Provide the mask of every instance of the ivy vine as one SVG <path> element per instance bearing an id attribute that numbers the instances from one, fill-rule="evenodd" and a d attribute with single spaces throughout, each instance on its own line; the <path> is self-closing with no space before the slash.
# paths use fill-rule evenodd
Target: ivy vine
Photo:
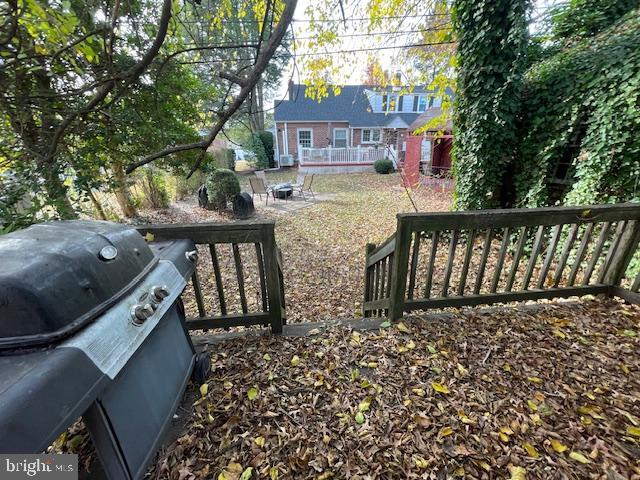
<path id="1" fill-rule="evenodd" d="M 633 10 L 616 23 L 595 36 L 584 38 L 534 66 L 527 72 L 524 84 L 521 132 L 521 152 L 516 161 L 515 193 L 517 206 L 539 206 L 557 203 L 574 204 L 611 203 L 625 201 L 640 201 L 640 89 L 640 10 Z M 569 166 L 563 183 L 556 178 L 559 160 Z"/>
<path id="2" fill-rule="evenodd" d="M 514 158 L 517 135 L 516 119 L 519 114 L 523 74 L 526 67 L 525 60 L 528 39 L 526 16 L 528 5 L 527 0 L 455 0 L 453 21 L 458 37 L 457 101 L 454 120 L 456 140 L 454 150 L 454 168 L 457 180 L 455 204 L 458 209 L 496 208 L 500 202 L 502 180 Z"/>

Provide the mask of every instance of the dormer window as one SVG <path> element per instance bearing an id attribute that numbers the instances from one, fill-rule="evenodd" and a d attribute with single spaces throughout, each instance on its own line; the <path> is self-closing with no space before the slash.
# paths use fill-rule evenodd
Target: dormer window
<path id="1" fill-rule="evenodd" d="M 398 111 L 400 101 L 397 94 L 384 94 L 382 97 L 382 112 L 394 112 Z"/>
<path id="2" fill-rule="evenodd" d="M 413 107 L 413 111 L 416 112 L 421 113 L 425 111 L 426 111 L 427 106 L 428 102 L 428 99 L 426 95 L 416 95 L 414 96 Z"/>

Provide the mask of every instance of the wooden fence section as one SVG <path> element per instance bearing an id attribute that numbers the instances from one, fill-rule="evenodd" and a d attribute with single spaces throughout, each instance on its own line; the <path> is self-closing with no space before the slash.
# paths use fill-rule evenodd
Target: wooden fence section
<path id="1" fill-rule="evenodd" d="M 180 239 L 191 239 L 198 246 L 199 258 L 198 265 L 191 280 L 198 316 L 187 318 L 187 326 L 191 330 L 257 325 L 270 325 L 273 333 L 280 333 L 285 322 L 284 307 L 284 296 L 281 255 L 276 246 L 273 221 L 259 222 L 209 223 L 187 224 L 169 224 L 145 226 L 139 226 L 138 230 L 143 234 L 151 233 L 156 241 Z M 247 269 L 251 266 L 255 267 L 254 277 L 257 291 L 256 308 L 250 312 L 246 285 Z M 240 312 L 232 312 L 230 304 L 239 297 Z M 230 270 L 236 275 L 228 275 L 228 271 L 223 269 L 223 263 L 230 265 Z M 206 290 L 203 285 L 215 285 L 215 292 Z M 216 309 L 215 313 L 208 311 L 207 304 L 214 304 L 211 310 Z M 223 247 L 229 250 L 227 256 L 222 253 Z M 232 287 L 238 294 L 228 294 Z M 243 250 L 246 261 L 243 262 Z"/>
<path id="2" fill-rule="evenodd" d="M 404 312 L 423 309 L 453 307 L 599 294 L 614 295 L 635 303 L 640 302 L 640 274 L 624 289 L 621 282 L 640 243 L 640 203 L 579 207 L 472 211 L 425 214 L 398 214 L 396 233 L 379 247 L 368 245 L 367 250 L 363 312 L 365 316 L 387 315 L 394 319 L 400 318 Z"/>

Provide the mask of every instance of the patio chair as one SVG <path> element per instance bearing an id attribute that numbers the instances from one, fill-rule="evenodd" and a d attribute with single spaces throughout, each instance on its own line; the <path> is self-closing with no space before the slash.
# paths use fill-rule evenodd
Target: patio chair
<path id="1" fill-rule="evenodd" d="M 268 203 L 269 197 L 271 193 L 271 188 L 267 186 L 264 180 L 258 177 L 253 178 L 249 178 L 250 186 L 252 190 L 252 200 L 254 195 L 258 194 L 261 201 L 263 193 L 266 197 L 266 202 L 265 204 L 267 207 Z"/>
<path id="2" fill-rule="evenodd" d="M 262 170 L 258 170 L 254 172 L 256 176 L 257 177 L 262 180 L 267 188 L 270 186 L 267 180 L 265 172 Z"/>
<path id="3" fill-rule="evenodd" d="M 314 174 L 309 174 L 305 175 L 298 175 L 297 182 L 292 185 L 293 190 L 299 192 L 302 197 L 306 202 L 305 192 L 310 193 L 315 201 L 315 195 L 312 189 L 312 185 L 314 177 Z"/>

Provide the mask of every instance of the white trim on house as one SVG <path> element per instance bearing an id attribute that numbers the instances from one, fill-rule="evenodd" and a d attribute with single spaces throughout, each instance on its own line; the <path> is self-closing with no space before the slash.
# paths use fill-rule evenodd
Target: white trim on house
<path id="1" fill-rule="evenodd" d="M 275 145 L 275 149 L 274 160 L 275 160 L 277 164 L 277 168 L 280 168 L 280 157 L 279 142 L 279 138 L 278 140 L 279 135 L 278 131 L 277 124 L 274 123 L 274 129 Z"/>
<path id="2" fill-rule="evenodd" d="M 313 133 L 313 129 L 311 128 L 297 128 L 296 131 L 296 143 L 298 152 L 298 156 L 299 154 L 301 149 L 304 148 L 313 148 L 314 142 Z M 303 132 L 302 131 L 311 133 L 310 134 L 309 136 L 310 144 L 308 147 L 304 146 L 301 145 L 300 140 L 300 132 Z"/>
<path id="3" fill-rule="evenodd" d="M 337 128 L 333 128 L 333 139 L 332 146 L 336 148 L 341 148 L 345 148 L 349 146 L 348 132 L 348 128 L 346 127 L 339 127 Z M 343 147 L 342 146 L 338 147 L 336 144 L 337 139 L 335 133 L 339 131 L 343 131 L 344 133 L 344 138 L 338 140 L 344 140 L 345 143 Z"/>

